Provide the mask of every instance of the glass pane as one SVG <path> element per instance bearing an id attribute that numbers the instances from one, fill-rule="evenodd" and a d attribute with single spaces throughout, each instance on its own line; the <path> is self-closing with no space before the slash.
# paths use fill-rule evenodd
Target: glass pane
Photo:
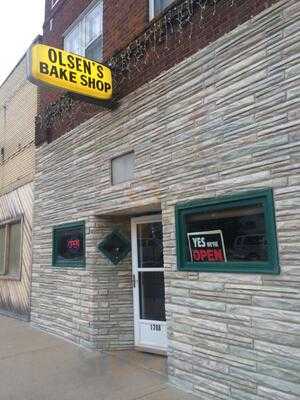
<path id="1" fill-rule="evenodd" d="M 139 284 L 140 306 L 140 319 L 159 321 L 165 321 L 165 301 L 164 278 L 164 272 L 139 272 Z"/>
<path id="2" fill-rule="evenodd" d="M 154 0 L 154 11 L 155 15 L 156 15 L 164 11 L 164 9 L 168 7 L 174 0 Z"/>
<path id="3" fill-rule="evenodd" d="M 61 230 L 57 232 L 57 262 L 70 261 L 82 261 L 84 257 L 84 237 L 83 232 L 81 228 L 73 229 Z"/>
<path id="4" fill-rule="evenodd" d="M 118 157 L 112 160 L 111 164 L 112 170 L 112 185 L 122 183 L 132 180 L 133 180 L 134 176 L 135 158 L 133 151 L 132 153 L 126 154 Z"/>
<path id="5" fill-rule="evenodd" d="M 5 262 L 4 258 L 5 248 L 5 227 L 3 226 L 4 227 L 0 227 L 0 275 L 6 274 L 5 273 Z"/>
<path id="6" fill-rule="evenodd" d="M 262 204 L 249 205 L 249 206 L 230 208 L 208 212 L 194 214 L 186 217 L 187 237 L 185 249 L 186 253 L 186 258 L 188 261 L 199 262 L 246 261 L 268 261 L 267 242 L 265 228 L 264 208 Z"/>
<path id="7" fill-rule="evenodd" d="M 102 51 L 103 49 L 102 36 L 92 42 L 87 48 L 85 52 L 85 56 L 91 60 L 100 61 L 102 60 L 102 56 L 103 52 Z"/>
<path id="8" fill-rule="evenodd" d="M 64 48 L 65 50 L 76 54 L 83 55 L 84 55 L 83 52 L 82 48 L 83 48 L 81 41 L 80 29 L 80 25 L 79 25 L 75 28 L 65 37 L 64 42 Z"/>
<path id="9" fill-rule="evenodd" d="M 16 275 L 20 272 L 21 264 L 21 224 L 19 221 L 18 223 L 12 224 L 9 227 L 9 247 L 8 270 L 8 274 L 12 275 Z"/>
<path id="10" fill-rule="evenodd" d="M 156 222 L 152 223 L 139 224 L 137 228 L 137 234 L 138 256 L 138 268 L 163 268 L 163 253 L 162 230 L 162 222 Z"/>
<path id="11" fill-rule="evenodd" d="M 99 37 L 102 32 L 102 3 L 96 7 L 86 16 L 85 21 L 85 47 L 86 47 L 93 41 L 98 37 Z"/>

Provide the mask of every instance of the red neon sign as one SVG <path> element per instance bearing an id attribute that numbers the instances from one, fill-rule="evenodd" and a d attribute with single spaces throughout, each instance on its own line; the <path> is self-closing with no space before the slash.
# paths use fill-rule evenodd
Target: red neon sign
<path id="1" fill-rule="evenodd" d="M 67 245 L 68 249 L 73 250 L 79 250 L 80 248 L 80 240 L 78 239 L 74 240 L 68 240 Z"/>

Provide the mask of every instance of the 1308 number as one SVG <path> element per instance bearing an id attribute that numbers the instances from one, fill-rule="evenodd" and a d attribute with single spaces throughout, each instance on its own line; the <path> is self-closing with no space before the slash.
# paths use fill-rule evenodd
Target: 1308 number
<path id="1" fill-rule="evenodd" d="M 151 331 L 161 331 L 161 325 L 157 324 L 151 324 Z"/>

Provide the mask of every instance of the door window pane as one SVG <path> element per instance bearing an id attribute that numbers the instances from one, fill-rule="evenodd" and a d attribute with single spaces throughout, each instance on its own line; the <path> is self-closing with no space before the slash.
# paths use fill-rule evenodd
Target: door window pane
<path id="1" fill-rule="evenodd" d="M 5 227 L 3 226 L 4 227 L 0 227 L 0 275 L 6 274 L 5 273 L 5 258 L 4 260 L 5 254 Z"/>
<path id="2" fill-rule="evenodd" d="M 17 223 L 11 224 L 9 227 L 9 245 L 8 268 L 8 274 L 11 275 L 16 275 L 20 272 L 21 264 L 21 223 L 19 222 Z"/>
<path id="3" fill-rule="evenodd" d="M 280 270 L 277 242 L 275 212 L 273 190 L 268 188 L 259 190 L 232 194 L 225 196 L 176 204 L 177 264 L 180 270 L 193 271 L 252 273 L 263 273 L 278 274 Z"/>
<path id="4" fill-rule="evenodd" d="M 138 268 L 163 268 L 163 252 L 162 229 L 162 223 L 160 222 L 153 223 L 139 224 L 137 229 L 138 259 Z"/>
<path id="5" fill-rule="evenodd" d="M 165 321 L 165 300 L 164 277 L 164 272 L 139 272 L 139 286 L 140 308 L 140 319 L 159 321 Z"/>

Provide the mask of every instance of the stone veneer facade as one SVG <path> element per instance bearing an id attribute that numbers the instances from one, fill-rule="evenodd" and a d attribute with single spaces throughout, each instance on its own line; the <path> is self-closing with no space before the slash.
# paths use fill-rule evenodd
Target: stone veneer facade
<path id="1" fill-rule="evenodd" d="M 129 237 L 130 216 L 161 209 L 163 219 L 167 317 L 169 346 L 168 351 L 169 376 L 172 382 L 197 394 L 204 400 L 297 400 L 300 396 L 300 255 L 299 238 L 300 216 L 300 184 L 299 45 L 300 3 L 296 0 L 283 0 L 123 99 L 118 110 L 101 113 L 50 144 L 45 144 L 37 149 L 36 162 L 33 283 L 32 288 L 32 322 L 42 328 L 94 349 L 122 349 L 133 347 L 133 316 L 130 256 L 115 268 L 96 249 L 97 244 L 117 225 Z M 177 271 L 175 241 L 175 204 L 180 201 L 205 198 L 271 186 L 274 191 L 281 275 L 194 273 Z M 52 230 L 54 225 L 78 220 L 86 220 L 87 270 L 60 270 L 51 268 Z M 111 187 L 110 161 L 114 156 L 135 150 L 136 164 L 134 181 Z"/>

